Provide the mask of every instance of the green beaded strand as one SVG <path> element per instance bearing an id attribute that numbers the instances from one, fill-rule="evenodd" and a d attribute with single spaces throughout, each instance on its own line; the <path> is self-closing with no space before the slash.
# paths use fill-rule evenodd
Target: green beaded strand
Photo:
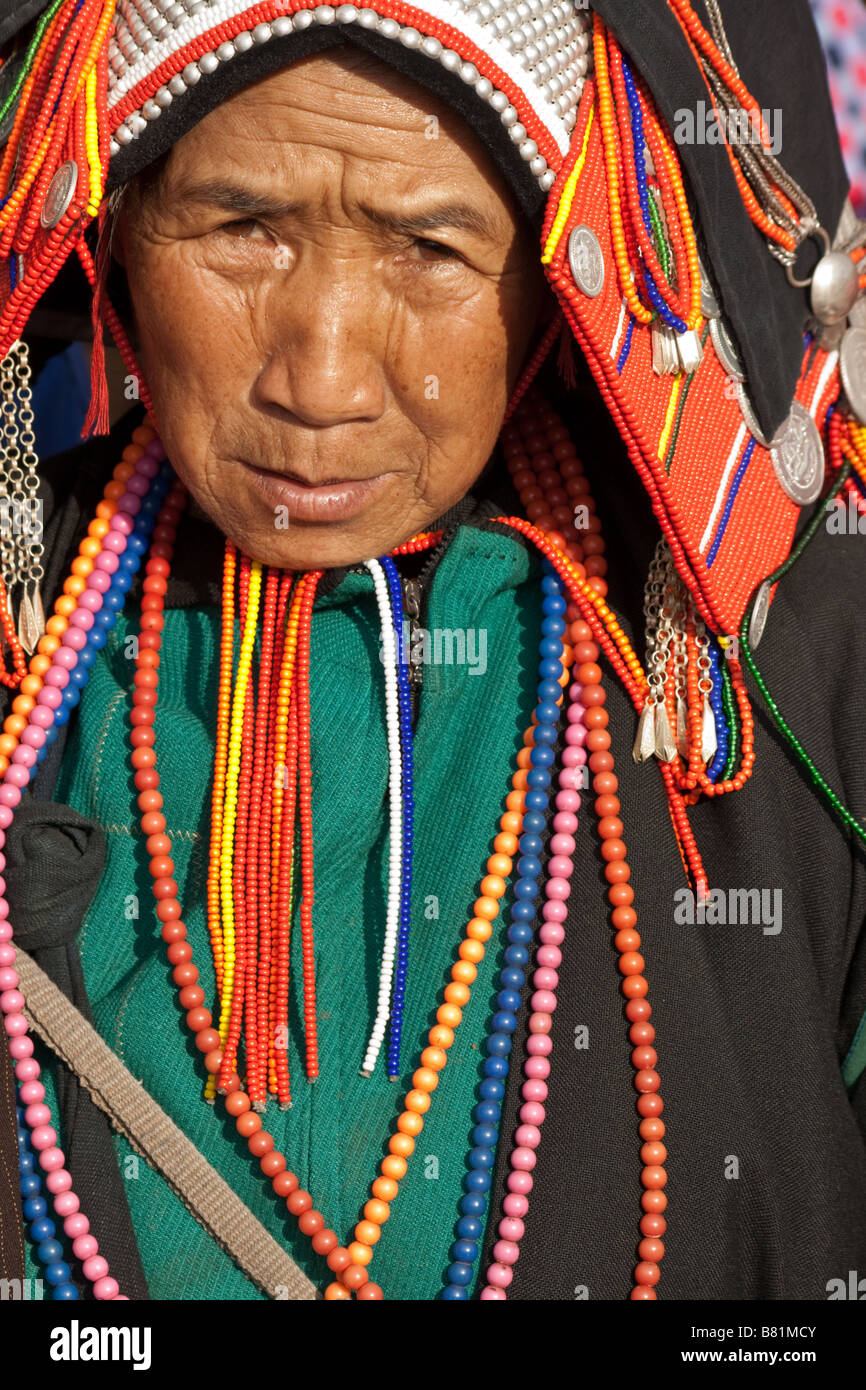
<path id="1" fill-rule="evenodd" d="M 740 733 L 739 726 L 739 713 L 726 658 L 724 654 L 721 664 L 722 686 L 722 702 L 729 740 L 727 758 L 719 780 L 727 781 L 732 778 L 738 762 Z"/>
<path id="2" fill-rule="evenodd" d="M 756 589 L 744 615 L 740 632 L 740 644 L 747 664 L 774 721 L 817 787 L 825 796 L 840 819 L 853 830 L 862 842 L 866 843 L 866 829 L 845 806 L 818 769 L 783 717 L 758 668 L 747 639 L 747 634 L 752 611 L 757 598 Z M 827 505 L 840 491 L 852 468 L 847 461 L 840 470 L 837 479 L 787 560 L 762 583 L 772 584 L 778 581 L 795 562 L 816 533 L 826 512 Z"/>

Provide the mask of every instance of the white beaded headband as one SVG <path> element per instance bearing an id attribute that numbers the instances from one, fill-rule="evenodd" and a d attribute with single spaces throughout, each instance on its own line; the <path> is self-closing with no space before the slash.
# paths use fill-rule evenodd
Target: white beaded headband
<path id="1" fill-rule="evenodd" d="M 328 4 L 280 0 L 254 6 L 235 0 L 120 0 L 109 44 L 108 106 L 112 155 L 136 141 L 163 112 L 205 77 L 254 47 L 316 25 L 356 25 L 415 50 L 459 76 L 496 113 L 542 191 L 548 192 L 568 149 L 591 56 L 591 17 L 588 5 L 575 0 L 425 0 L 423 9 L 383 0 L 378 8 Z"/>

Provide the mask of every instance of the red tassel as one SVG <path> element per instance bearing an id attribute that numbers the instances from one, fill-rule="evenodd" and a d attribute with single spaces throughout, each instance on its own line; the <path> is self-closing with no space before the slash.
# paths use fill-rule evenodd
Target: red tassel
<path id="1" fill-rule="evenodd" d="M 104 339 L 104 303 L 109 262 L 108 241 L 104 234 L 106 208 L 103 202 L 98 215 L 99 235 L 95 271 L 91 258 L 79 255 L 86 272 L 92 275 L 91 284 L 93 291 L 91 310 L 93 337 L 90 366 L 91 384 L 91 397 L 88 412 L 81 430 L 83 440 L 95 434 L 108 434 L 110 426 L 109 400 Z"/>
<path id="2" fill-rule="evenodd" d="M 557 364 L 558 370 L 565 384 L 570 388 L 574 388 L 577 382 L 577 369 L 573 353 L 574 347 L 574 341 L 571 330 L 567 322 L 563 316 Z"/>

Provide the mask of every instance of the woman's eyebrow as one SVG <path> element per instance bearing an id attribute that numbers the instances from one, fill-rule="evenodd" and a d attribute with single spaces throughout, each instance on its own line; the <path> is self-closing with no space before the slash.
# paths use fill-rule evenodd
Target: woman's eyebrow
<path id="1" fill-rule="evenodd" d="M 373 224 L 407 235 L 419 235 L 437 229 L 451 228 L 466 231 L 482 239 L 495 243 L 501 240 L 501 231 L 485 211 L 472 204 L 452 199 L 415 210 L 391 211 L 366 203 L 358 203 L 358 211 Z M 172 200 L 174 204 L 186 202 L 208 203 L 245 217 L 267 216 L 277 219 L 295 216 L 309 211 L 311 205 L 303 199 L 282 200 L 266 193 L 256 191 L 234 182 L 221 179 L 186 182 L 173 190 Z"/>

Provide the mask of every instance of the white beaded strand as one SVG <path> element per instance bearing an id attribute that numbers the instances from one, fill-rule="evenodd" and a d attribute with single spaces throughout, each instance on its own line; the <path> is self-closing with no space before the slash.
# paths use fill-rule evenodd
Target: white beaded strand
<path id="1" fill-rule="evenodd" d="M 402 756 L 399 717 L 396 645 L 393 614 L 387 581 L 382 566 L 372 558 L 365 562 L 373 578 L 382 631 L 386 724 L 389 755 L 389 792 L 390 814 L 389 882 L 376 1016 L 360 1075 L 371 1076 L 381 1049 L 390 1015 L 390 1000 L 398 937 L 402 870 Z"/>

